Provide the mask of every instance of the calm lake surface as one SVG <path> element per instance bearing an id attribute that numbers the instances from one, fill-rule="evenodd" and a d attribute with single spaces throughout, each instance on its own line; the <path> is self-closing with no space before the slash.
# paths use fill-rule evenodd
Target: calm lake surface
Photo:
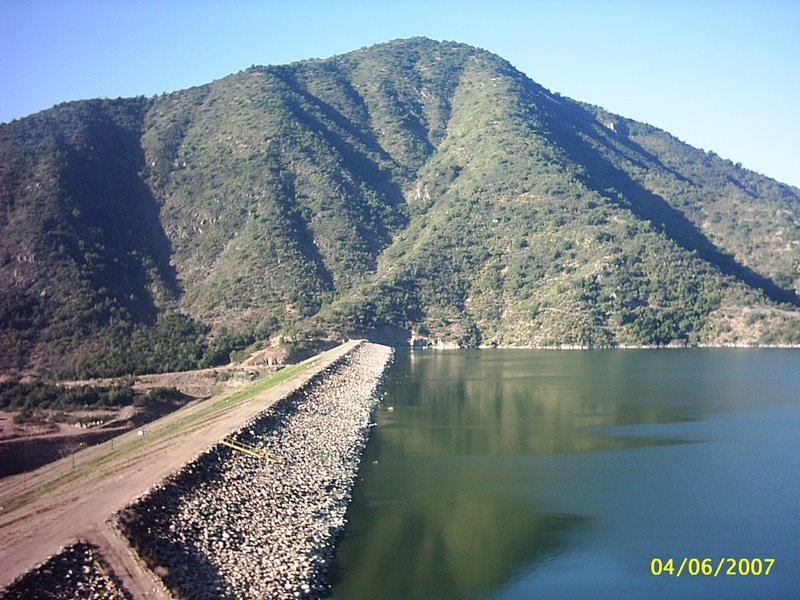
<path id="1" fill-rule="evenodd" d="M 679 350 L 517 351 L 492 350 L 398 352 L 364 459 L 348 517 L 350 522 L 339 552 L 335 598 L 343 600 L 469 598 L 800 598 L 800 350 Z M 722 557 L 776 559 L 768 576 L 652 576 L 650 560 L 674 558 L 676 575 L 683 557 L 711 558 L 715 566 Z"/>

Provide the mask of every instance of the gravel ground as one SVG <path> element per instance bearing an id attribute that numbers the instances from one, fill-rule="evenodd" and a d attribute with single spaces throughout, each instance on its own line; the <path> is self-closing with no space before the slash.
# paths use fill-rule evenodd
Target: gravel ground
<path id="1" fill-rule="evenodd" d="M 392 349 L 365 342 L 313 378 L 308 383 L 241 427 L 232 437 L 283 461 L 258 458 L 218 444 L 123 510 L 118 516 L 120 527 L 135 549 L 177 597 L 196 598 L 308 598 L 324 596 L 328 589 L 326 581 L 336 543 L 345 525 L 345 514 L 378 397 L 379 386 L 392 356 Z"/>
<path id="2" fill-rule="evenodd" d="M 61 600 L 81 599 L 104 600 L 130 599 L 118 583 L 95 547 L 83 541 L 78 541 L 11 584 L 4 592 L 0 590 L 0 598 L 7 600 L 42 600 L 46 599 Z"/>

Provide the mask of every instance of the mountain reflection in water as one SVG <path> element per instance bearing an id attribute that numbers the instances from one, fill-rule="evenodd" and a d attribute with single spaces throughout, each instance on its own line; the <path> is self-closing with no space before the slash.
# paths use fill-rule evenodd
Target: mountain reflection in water
<path id="1" fill-rule="evenodd" d="M 670 581 L 649 574 L 650 560 L 660 551 L 691 553 L 702 541 L 708 551 L 749 555 L 760 549 L 746 535 L 775 535 L 771 550 L 800 556 L 788 533 L 800 522 L 790 497 L 800 495 L 800 462 L 796 428 L 800 423 L 800 352 L 755 350 L 607 351 L 457 351 L 400 353 L 386 385 L 386 395 L 366 453 L 348 517 L 349 525 L 339 552 L 334 597 L 341 600 L 385 598 L 521 598 L 544 593 L 546 597 L 578 597 L 593 590 L 619 597 L 660 597 L 664 592 L 699 598 L 730 594 L 773 591 L 779 596 L 787 582 L 778 576 L 759 581 Z M 782 487 L 765 502 L 763 489 L 780 477 Z M 742 518 L 755 510 L 778 515 Z"/>

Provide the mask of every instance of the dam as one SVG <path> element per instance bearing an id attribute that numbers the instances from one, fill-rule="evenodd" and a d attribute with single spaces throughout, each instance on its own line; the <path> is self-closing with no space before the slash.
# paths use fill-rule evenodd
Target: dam
<path id="1" fill-rule="evenodd" d="M 377 403 L 381 381 L 394 352 L 387 347 L 358 340 L 334 351 L 276 401 L 238 424 L 179 467 L 82 532 L 63 547 L 7 584 L 4 598 L 26 598 L 32 590 L 50 589 L 52 598 L 84 598 L 89 589 L 95 598 L 182 597 L 249 598 L 293 597 L 308 598 L 326 594 L 333 552 L 345 524 L 345 513 Z M 3 549 L 2 560 L 13 552 L 13 544 Z"/>

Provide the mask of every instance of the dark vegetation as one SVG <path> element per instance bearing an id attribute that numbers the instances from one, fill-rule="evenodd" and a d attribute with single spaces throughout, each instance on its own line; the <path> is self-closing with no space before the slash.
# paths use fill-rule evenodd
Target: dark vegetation
<path id="1" fill-rule="evenodd" d="M 173 387 L 152 388 L 145 393 L 134 391 L 124 377 L 121 382 L 112 386 L 81 386 L 69 387 L 43 382 L 24 383 L 7 381 L 0 384 L 0 410 L 16 411 L 12 422 L 21 428 L 11 430 L 0 442 L 0 477 L 30 471 L 89 446 L 103 443 L 129 429 L 142 426 L 179 408 L 191 398 Z M 59 424 L 82 425 L 84 429 L 76 433 L 72 429 L 67 435 L 59 435 Z M 131 404 L 137 408 L 131 413 L 117 411 Z"/>
<path id="2" fill-rule="evenodd" d="M 613 346 L 623 344 L 800 343 L 797 293 L 800 288 L 800 191 L 684 144 L 663 131 L 551 93 L 496 56 L 466 45 L 417 38 L 392 42 L 329 59 L 250 69 L 206 85 L 157 97 L 73 102 L 0 126 L 0 365 L 5 370 L 33 370 L 71 377 L 188 369 L 227 362 L 231 354 L 269 337 L 332 338 L 391 329 L 468 346 L 484 344 Z"/>
<path id="3" fill-rule="evenodd" d="M 133 404 L 134 398 L 134 393 L 130 386 L 97 387 L 91 386 L 81 386 L 69 387 L 41 382 L 29 383 L 7 382 L 0 385 L 0 409 L 7 410 L 23 410 L 35 408 L 68 410 L 107 407 L 119 407 Z"/>
<path id="4" fill-rule="evenodd" d="M 0 382 L 0 410 L 19 411 L 24 415 L 30 413 L 35 409 L 68 411 L 92 409 L 115 408 L 131 405 L 144 406 L 149 402 L 173 402 L 185 399 L 184 395 L 175 388 L 152 388 L 146 394 L 136 393 L 130 385 L 122 383 L 111 386 L 97 386 L 81 385 L 69 387 L 40 381 L 28 383 L 13 381 Z"/>

